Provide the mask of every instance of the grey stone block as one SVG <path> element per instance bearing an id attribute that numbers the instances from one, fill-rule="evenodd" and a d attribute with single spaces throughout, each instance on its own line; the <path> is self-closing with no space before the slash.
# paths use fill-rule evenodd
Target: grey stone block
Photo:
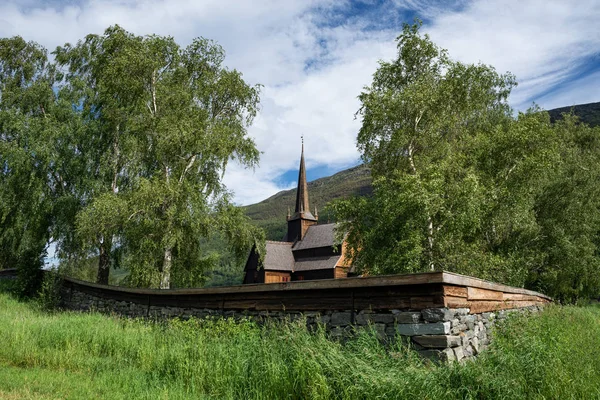
<path id="1" fill-rule="evenodd" d="M 462 347 L 455 347 L 453 350 L 456 360 L 458 361 L 462 360 L 465 356 Z"/>
<path id="2" fill-rule="evenodd" d="M 461 340 L 460 336 L 442 335 L 426 335 L 422 336 L 412 336 L 412 340 L 416 343 L 424 347 L 429 348 L 446 348 L 459 346 L 461 344 Z"/>
<path id="3" fill-rule="evenodd" d="M 448 362 L 455 361 L 456 359 L 455 355 L 452 349 L 439 350 L 429 349 L 424 350 L 419 350 L 418 353 L 423 357 L 429 359 L 433 361 L 437 361 Z"/>
<path id="4" fill-rule="evenodd" d="M 392 314 L 371 314 L 370 317 L 372 322 L 377 323 L 384 323 L 382 324 L 393 323 L 395 320 L 395 316 Z"/>
<path id="5" fill-rule="evenodd" d="M 475 354 L 474 353 L 473 349 L 471 345 L 468 345 L 464 347 L 463 350 L 465 357 L 471 357 Z"/>
<path id="6" fill-rule="evenodd" d="M 462 323 L 452 327 L 452 334 L 455 335 L 459 334 L 467 330 L 467 328 L 466 324 L 462 324 Z"/>
<path id="7" fill-rule="evenodd" d="M 450 322 L 440 322 L 436 323 L 431 323 L 409 324 L 397 324 L 397 332 L 402 335 L 408 336 L 423 335 L 448 335 L 450 332 Z"/>
<path id="8" fill-rule="evenodd" d="M 386 337 L 386 325 L 381 323 L 376 323 L 375 325 L 374 323 L 374 328 L 377 333 L 377 336 L 381 339 L 385 337 Z"/>
<path id="9" fill-rule="evenodd" d="M 452 320 L 453 313 L 451 313 L 449 309 L 445 308 L 431 308 L 427 309 L 420 310 L 424 320 L 430 322 L 435 322 L 448 321 Z"/>
<path id="10" fill-rule="evenodd" d="M 471 345 L 473 349 L 474 354 L 478 354 L 480 350 L 479 339 L 476 337 L 475 337 L 471 339 Z"/>
<path id="11" fill-rule="evenodd" d="M 350 325 L 352 316 L 350 312 L 336 312 L 331 315 L 331 324 L 334 326 L 343 326 Z"/>
<path id="12" fill-rule="evenodd" d="M 449 348 L 443 350 L 440 358 L 442 361 L 451 362 L 456 360 L 455 354 L 453 350 Z"/>
<path id="13" fill-rule="evenodd" d="M 328 331 L 329 335 L 333 338 L 340 338 L 345 337 L 346 333 L 346 330 L 342 327 L 334 327 Z"/>
<path id="14" fill-rule="evenodd" d="M 462 341 L 462 346 L 465 347 L 467 346 L 469 342 L 469 338 L 465 335 L 463 334 L 461 335 Z"/>
<path id="15" fill-rule="evenodd" d="M 476 316 L 470 315 L 466 317 L 466 325 L 468 329 L 473 329 L 473 328 L 475 325 Z"/>
<path id="16" fill-rule="evenodd" d="M 387 337 L 388 336 L 390 338 L 394 338 L 396 334 L 396 331 L 395 327 L 386 327 L 385 332 Z"/>
<path id="17" fill-rule="evenodd" d="M 455 315 L 468 315 L 470 311 L 470 309 L 468 308 L 459 308 L 457 309 L 453 309 Z"/>
<path id="18" fill-rule="evenodd" d="M 404 324 L 417 323 L 421 321 L 421 313 L 419 312 L 399 312 L 395 314 L 396 320 L 399 324 Z"/>

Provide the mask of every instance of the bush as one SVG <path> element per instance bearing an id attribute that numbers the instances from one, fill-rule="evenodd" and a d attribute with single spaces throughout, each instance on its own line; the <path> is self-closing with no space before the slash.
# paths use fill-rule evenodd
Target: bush
<path id="1" fill-rule="evenodd" d="M 62 286 L 63 278 L 58 269 L 52 269 L 43 273 L 43 278 L 38 292 L 37 301 L 41 308 L 45 311 L 54 311 L 58 309 L 60 304 L 60 291 Z"/>

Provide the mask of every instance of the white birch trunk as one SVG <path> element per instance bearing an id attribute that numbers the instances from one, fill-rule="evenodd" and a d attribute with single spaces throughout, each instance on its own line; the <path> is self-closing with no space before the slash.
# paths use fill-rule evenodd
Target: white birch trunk
<path id="1" fill-rule="evenodd" d="M 170 275 L 172 264 L 172 248 L 166 248 L 164 253 L 163 264 L 160 281 L 160 289 L 170 289 Z"/>

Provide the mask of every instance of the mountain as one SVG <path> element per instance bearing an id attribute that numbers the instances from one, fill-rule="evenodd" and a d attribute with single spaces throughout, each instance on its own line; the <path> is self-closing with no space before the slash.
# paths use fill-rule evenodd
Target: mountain
<path id="1" fill-rule="evenodd" d="M 354 195 L 366 195 L 372 193 L 370 169 L 363 165 L 359 165 L 337 173 L 331 176 L 318 179 L 308 183 L 308 188 L 311 211 L 313 213 L 315 205 L 319 211 L 319 220 L 324 223 L 329 219 L 329 215 L 323 210 L 326 204 L 332 200 L 340 198 L 347 198 Z M 296 189 L 282 191 L 261 202 L 244 207 L 247 215 L 259 226 L 265 229 L 268 240 L 282 240 L 287 228 L 286 217 L 289 207 L 293 214 L 296 198 Z"/>
<path id="2" fill-rule="evenodd" d="M 569 113 L 572 111 L 574 115 L 578 116 L 581 122 L 585 123 L 593 127 L 600 126 L 600 102 L 595 102 L 597 103 L 592 103 L 576 105 L 567 107 L 563 107 L 550 110 L 548 110 L 552 122 L 562 118 L 562 113 Z"/>

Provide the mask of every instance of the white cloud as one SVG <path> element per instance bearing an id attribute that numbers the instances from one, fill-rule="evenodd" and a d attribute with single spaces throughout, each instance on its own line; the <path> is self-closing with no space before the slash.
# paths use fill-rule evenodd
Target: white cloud
<path id="1" fill-rule="evenodd" d="M 600 2 L 593 0 L 578 0 L 577 2 L 545 0 L 515 0 L 496 2 L 482 0 L 473 2 L 460 11 L 439 15 L 432 25 L 426 29 L 436 43 L 449 50 L 451 56 L 466 62 L 482 62 L 493 65 L 499 72 L 509 71 L 516 75 L 519 85 L 511 97 L 511 104 L 520 109 L 527 108 L 538 95 L 545 92 L 554 85 L 568 78 L 584 59 L 600 52 L 600 30 L 597 25 L 600 20 Z"/>
<path id="2" fill-rule="evenodd" d="M 536 103 L 545 109 L 549 109 L 576 105 L 581 104 L 596 102 L 600 101 L 600 94 L 598 90 L 600 87 L 600 71 L 598 71 L 581 79 L 576 80 L 552 93 L 545 95 L 536 99 Z"/>
<path id="3" fill-rule="evenodd" d="M 253 172 L 232 164 L 226 173 L 225 182 L 236 194 L 236 203 L 247 204 L 261 200 L 290 186 L 278 178 L 287 170 L 297 168 L 301 135 L 305 135 L 307 164 L 309 168 L 321 165 L 344 167 L 356 162 L 359 156 L 354 142 L 361 123 L 353 118 L 359 106 L 357 97 L 363 86 L 369 83 L 379 60 L 393 58 L 395 50 L 394 40 L 402 27 L 397 26 L 375 30 L 366 16 L 354 15 L 339 26 L 331 27 L 325 22 L 349 3 L 330 0 L 293 1 L 271 0 L 256 1 L 214 0 L 90 0 L 61 6 L 41 0 L 0 3 L 0 37 L 19 35 L 38 42 L 50 49 L 67 42 L 74 42 L 90 33 L 100 33 L 109 25 L 118 24 L 137 34 L 154 33 L 173 36 L 183 45 L 199 35 L 217 40 L 227 52 L 226 64 L 243 72 L 246 81 L 265 85 L 262 95 L 262 111 L 249 131 L 263 153 L 260 167 Z M 494 2 L 485 0 L 452 2 L 455 11 L 447 10 L 447 3 L 413 0 L 398 0 L 386 5 L 386 11 L 414 9 L 431 22 L 425 29 L 436 43 L 449 50 L 451 56 L 467 62 L 481 61 L 495 66 L 498 71 L 513 71 L 521 83 L 510 99 L 515 108 L 526 108 L 534 99 L 545 108 L 599 100 L 597 93 L 598 74 L 565 85 L 583 58 L 597 54 L 600 47 L 600 30 L 596 28 L 600 15 L 600 3 L 593 0 L 579 0 L 576 5 L 569 2 L 532 0 Z M 548 88 L 560 83 L 562 89 L 547 95 Z M 393 21 L 382 14 L 382 21 Z"/>

